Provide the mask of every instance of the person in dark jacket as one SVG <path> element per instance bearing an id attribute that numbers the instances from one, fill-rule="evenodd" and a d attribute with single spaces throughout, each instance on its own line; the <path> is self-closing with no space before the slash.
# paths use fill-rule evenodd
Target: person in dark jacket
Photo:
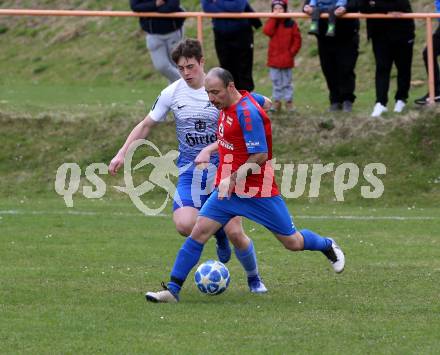
<path id="1" fill-rule="evenodd" d="M 411 77 L 411 70 L 415 32 L 415 25 L 413 19 L 367 19 L 367 30 L 368 38 L 372 40 L 372 45 L 376 63 L 375 83 L 376 89 L 376 102 L 371 117 L 379 117 L 385 112 L 387 112 L 388 92 L 390 83 L 390 75 L 393 63 L 394 63 L 397 69 L 397 91 L 395 95 L 395 101 L 394 112 L 401 113 L 404 109 L 409 93 Z M 359 10 L 364 13 L 391 13 L 397 16 L 401 13 L 407 13 L 412 12 L 411 6 L 409 0 L 358 0 Z"/>
<path id="2" fill-rule="evenodd" d="M 432 37 L 433 47 L 433 51 L 434 59 L 433 57 L 434 75 L 434 86 L 435 92 L 434 103 L 440 103 L 440 73 L 439 66 L 437 61 L 437 57 L 440 56 L 440 21 Z M 429 96 L 429 92 L 427 94 L 415 100 L 415 103 L 419 105 L 424 105 L 428 104 Z M 423 58 L 426 70 L 428 74 L 428 60 L 427 47 L 425 47 L 423 51 Z M 440 0 L 435 0 L 434 2 L 437 13 L 440 13 Z"/>
<path id="3" fill-rule="evenodd" d="M 341 111 L 348 112 L 352 112 L 352 106 L 356 98 L 354 93 L 356 76 L 354 72 L 358 56 L 359 40 L 359 19 L 342 19 L 336 22 L 335 31 L 335 37 L 330 37 L 326 36 L 328 28 L 328 19 L 321 18 L 319 21 L 319 33 L 317 37 L 319 56 L 321 67 L 329 90 L 330 112 Z M 346 11 L 351 12 L 351 0 L 348 0 L 346 8 L 340 7 L 335 10 L 335 16 L 342 16 Z M 303 11 L 310 14 L 313 9 L 309 6 L 310 0 L 305 0 Z"/>
<path id="4" fill-rule="evenodd" d="M 140 17 L 139 20 L 141 27 L 146 33 L 146 44 L 150 54 L 154 67 L 171 83 L 179 79 L 180 75 L 174 62 L 171 57 L 171 53 L 175 45 L 183 39 L 183 28 L 184 18 L 150 18 Z M 130 0 L 131 9 L 135 12 L 157 12 L 161 13 L 182 12 L 180 5 L 180 0 Z"/>
<path id="5" fill-rule="evenodd" d="M 285 100 L 287 111 L 293 112 L 293 99 L 292 68 L 295 66 L 294 59 L 301 47 L 302 39 L 297 23 L 291 19 L 285 18 L 269 18 L 266 22 L 263 28 L 264 34 L 270 37 L 268 51 L 267 65 L 270 69 L 270 76 L 272 81 L 273 91 L 272 89 L 273 111 L 279 111 L 281 108 L 281 99 Z M 287 12 L 287 0 L 272 0 L 272 12 L 277 13 L 282 13 Z"/>
<path id="6" fill-rule="evenodd" d="M 253 68 L 253 50 L 254 44 L 253 31 L 253 27 L 261 27 L 261 21 L 258 19 L 237 19 L 216 18 L 212 19 L 214 35 L 216 52 L 221 67 L 228 70 L 233 75 L 236 88 L 240 90 L 254 91 L 254 83 L 252 74 Z M 202 10 L 209 13 L 232 12 L 230 13 L 250 12 L 254 11 L 246 0 L 201 0 Z"/>

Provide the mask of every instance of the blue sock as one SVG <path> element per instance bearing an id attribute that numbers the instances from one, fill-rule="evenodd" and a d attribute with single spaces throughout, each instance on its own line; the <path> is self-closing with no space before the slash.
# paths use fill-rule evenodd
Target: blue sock
<path id="1" fill-rule="evenodd" d="M 240 250 L 234 247 L 234 251 L 237 258 L 245 270 L 247 274 L 248 278 L 258 276 L 258 269 L 256 256 L 254 247 L 252 241 L 250 241 L 248 248 L 244 250 Z"/>
<path id="2" fill-rule="evenodd" d="M 226 233 L 225 233 L 223 228 L 220 228 L 214 235 L 217 241 L 217 245 L 221 248 L 226 248 L 229 246 L 229 242 Z"/>
<path id="3" fill-rule="evenodd" d="M 196 265 L 200 258 L 204 245 L 194 240 L 189 236 L 185 241 L 182 246 L 177 255 L 170 277 L 170 281 L 167 285 L 168 288 L 173 294 L 178 295 L 184 282 L 192 268 Z"/>
<path id="4" fill-rule="evenodd" d="M 322 252 L 326 251 L 331 247 L 332 241 L 329 239 L 321 236 L 317 234 L 312 231 L 305 229 L 304 229 L 300 231 L 304 239 L 304 250 L 318 251 L 322 251 Z"/>

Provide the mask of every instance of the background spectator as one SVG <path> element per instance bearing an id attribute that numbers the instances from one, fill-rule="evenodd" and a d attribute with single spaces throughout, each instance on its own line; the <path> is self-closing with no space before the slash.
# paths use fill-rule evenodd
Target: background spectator
<path id="1" fill-rule="evenodd" d="M 218 59 L 221 67 L 228 70 L 233 75 L 235 83 L 237 89 L 251 91 L 254 89 L 254 83 L 252 75 L 253 65 L 253 49 L 254 43 L 252 26 L 258 28 L 263 24 L 257 19 L 212 19 L 215 42 L 215 46 Z M 247 0 L 201 0 L 203 11 L 211 13 L 230 12 L 254 12 Z"/>
<path id="2" fill-rule="evenodd" d="M 435 98 L 435 102 L 440 102 L 440 85 L 439 68 L 438 63 L 436 58 L 440 55 L 440 24 L 438 24 L 437 28 L 434 33 L 432 38 L 433 42 L 433 52 L 434 56 L 433 60 L 434 68 L 434 76 Z M 428 103 L 429 93 L 415 100 L 415 104 L 424 105 Z M 426 46 L 423 52 L 423 57 L 425 65 L 426 71 L 428 74 L 428 61 L 427 48 Z M 435 4 L 436 12 L 440 13 L 440 0 L 435 0 Z"/>
<path id="3" fill-rule="evenodd" d="M 390 75 L 393 63 L 394 63 L 397 69 L 397 91 L 395 95 L 395 101 L 394 112 L 402 112 L 406 104 L 410 87 L 412 58 L 415 35 L 414 19 L 367 19 L 367 28 L 368 38 L 372 40 L 373 50 L 376 63 L 375 85 L 376 87 L 376 102 L 371 117 L 378 117 L 387 111 L 388 93 L 390 81 Z M 403 12 L 407 13 L 412 11 L 409 0 L 359 0 L 360 12 L 369 13 L 392 13 L 396 15 Z"/>
<path id="4" fill-rule="evenodd" d="M 313 34 L 315 35 L 319 34 L 319 20 L 321 13 L 328 13 L 328 26 L 326 36 L 333 37 L 335 36 L 335 32 L 336 16 L 335 10 L 338 8 L 346 8 L 347 0 L 310 0 L 309 6 L 313 9 L 311 11 L 312 21 L 310 27 L 309 34 Z"/>
<path id="5" fill-rule="evenodd" d="M 270 75 L 273 87 L 272 94 L 273 106 L 273 111 L 278 111 L 281 107 L 281 100 L 284 99 L 286 103 L 286 109 L 291 112 L 293 111 L 293 102 L 292 68 L 295 67 L 294 58 L 301 48 L 301 35 L 297 23 L 291 19 L 285 18 L 269 18 L 265 24 L 263 30 L 264 34 L 270 37 L 268 51 L 267 65 L 270 69 Z M 272 0 L 272 12 L 277 13 L 282 13 L 287 12 L 287 0 Z"/>
<path id="6" fill-rule="evenodd" d="M 330 112 L 338 111 L 351 112 L 353 103 L 356 97 L 354 94 L 356 77 L 354 70 L 358 56 L 359 38 L 359 19 L 346 19 L 336 22 L 334 37 L 325 36 L 328 26 L 328 20 L 321 18 L 318 24 L 320 33 L 316 35 L 317 39 L 320 63 L 329 90 Z M 336 15 L 340 16 L 351 9 L 351 1 L 347 1 L 347 8 L 340 8 L 336 10 Z M 309 5 L 310 0 L 305 0 L 303 11 L 310 14 L 312 9 Z"/>
<path id="7" fill-rule="evenodd" d="M 183 28 L 184 18 L 139 18 L 141 28 L 147 33 L 146 38 L 146 44 L 150 54 L 154 67 L 164 76 L 168 79 L 169 83 L 173 82 L 179 79 L 180 75 L 175 64 L 171 58 L 171 52 L 174 47 L 183 37 Z M 157 12 L 164 13 L 179 12 L 183 11 L 180 7 L 180 0 L 130 0 L 131 9 L 135 12 Z"/>

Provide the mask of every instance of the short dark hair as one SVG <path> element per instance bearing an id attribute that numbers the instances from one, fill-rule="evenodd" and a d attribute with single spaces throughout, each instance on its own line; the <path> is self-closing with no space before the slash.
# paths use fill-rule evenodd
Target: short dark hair
<path id="1" fill-rule="evenodd" d="M 193 39 L 188 38 L 188 39 L 183 40 L 178 43 L 173 50 L 171 54 L 172 60 L 177 64 L 180 57 L 189 58 L 195 58 L 199 64 L 202 57 L 203 57 L 203 53 L 200 41 Z"/>
<path id="2" fill-rule="evenodd" d="M 220 79 L 223 83 L 226 88 L 229 84 L 229 83 L 234 82 L 234 79 L 231 73 L 227 70 L 223 68 L 219 67 L 215 67 L 210 70 L 209 71 L 207 75 L 214 75 Z"/>

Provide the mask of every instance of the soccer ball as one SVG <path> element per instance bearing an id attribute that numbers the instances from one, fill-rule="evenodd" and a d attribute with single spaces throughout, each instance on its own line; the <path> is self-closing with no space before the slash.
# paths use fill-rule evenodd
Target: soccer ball
<path id="1" fill-rule="evenodd" d="M 229 271 L 226 266 L 222 263 L 218 261 L 213 260 L 209 260 L 201 264 L 200 264 L 196 271 L 194 276 L 196 285 L 201 292 L 211 295 L 215 295 L 220 294 L 224 292 L 228 286 L 230 282 L 230 276 Z"/>

